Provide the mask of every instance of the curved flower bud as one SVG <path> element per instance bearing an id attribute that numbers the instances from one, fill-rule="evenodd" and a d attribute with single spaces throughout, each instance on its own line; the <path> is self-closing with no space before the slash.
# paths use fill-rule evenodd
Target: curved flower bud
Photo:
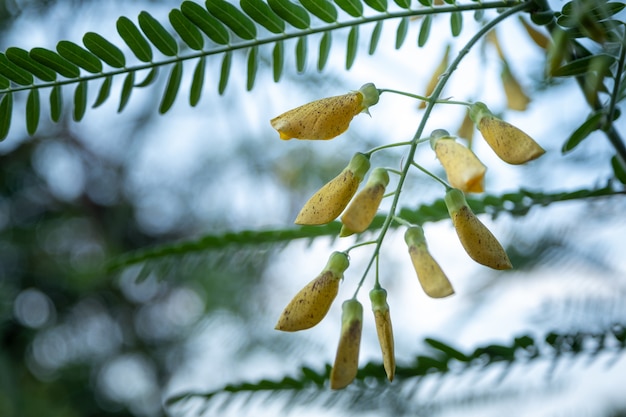
<path id="1" fill-rule="evenodd" d="M 443 55 L 441 60 L 432 75 L 426 87 L 424 95 L 428 97 L 432 94 L 436 87 L 440 79 L 448 67 L 449 61 L 450 45 L 448 44 Z M 426 108 L 427 101 L 421 101 L 418 107 L 420 109 Z"/>
<path id="2" fill-rule="evenodd" d="M 326 224 L 337 218 L 346 207 L 356 192 L 365 174 L 369 169 L 370 165 L 369 158 L 364 154 L 360 153 L 356 153 L 353 157 L 348 166 L 338 175 L 326 184 L 313 195 L 305 204 L 296 218 L 295 223 L 301 225 L 317 225 Z"/>
<path id="3" fill-rule="evenodd" d="M 363 309 L 361 304 L 355 299 L 351 299 L 344 302 L 342 306 L 342 322 L 340 339 L 336 354 L 335 361 L 330 374 L 330 385 L 331 389 L 342 389 L 349 385 L 355 378 L 358 370 L 358 361 L 362 329 L 363 315 Z"/>
<path id="4" fill-rule="evenodd" d="M 431 147 L 433 148 L 447 175 L 448 181 L 453 187 L 458 188 L 465 192 L 469 192 L 480 193 L 484 191 L 484 177 L 486 168 L 475 155 L 471 150 L 456 142 L 454 138 L 448 134 L 445 130 L 440 129 L 431 132 Z"/>
<path id="5" fill-rule="evenodd" d="M 354 233 L 360 233 L 366 230 L 371 223 L 376 213 L 384 195 L 386 187 L 389 182 L 389 176 L 386 169 L 382 168 L 375 168 L 370 175 L 364 188 L 358 192 L 344 213 L 341 218 L 343 225 L 340 234 L 341 237 L 348 236 Z"/>
<path id="6" fill-rule="evenodd" d="M 405 233 L 405 241 L 407 244 L 411 260 L 421 285 L 425 293 L 432 298 L 443 298 L 453 294 L 454 290 L 451 285 L 447 277 L 439 265 L 429 252 L 425 238 L 423 228 L 419 226 L 411 226 Z"/>
<path id="7" fill-rule="evenodd" d="M 525 110 L 530 102 L 530 98 L 526 94 L 518 81 L 512 73 L 507 62 L 503 60 L 503 65 L 501 73 L 501 78 L 507 102 L 507 107 L 512 110 L 523 111 Z"/>
<path id="8" fill-rule="evenodd" d="M 331 139 L 346 131 L 354 116 L 362 112 L 368 113 L 368 108 L 378 102 L 379 92 L 373 83 L 364 84 L 359 90 L 343 95 L 325 98 L 311 102 L 288 111 L 274 118 L 270 122 L 273 128 L 279 132 L 281 139 L 286 140 L 294 138 L 299 139 L 324 140 Z"/>
<path id="9" fill-rule="evenodd" d="M 500 119 L 493 115 L 484 103 L 477 102 L 471 106 L 470 112 L 470 116 L 486 141 L 498 156 L 504 161 L 510 164 L 522 164 L 535 159 L 545 153 L 545 150 L 528 135 L 516 127 Z"/>
<path id="10" fill-rule="evenodd" d="M 471 146 L 474 134 L 475 126 L 473 122 L 470 117 L 469 108 L 465 113 L 465 115 L 460 126 L 457 131 L 457 135 L 462 138 L 467 140 L 469 146 Z"/>
<path id="11" fill-rule="evenodd" d="M 347 255 L 342 252 L 333 252 L 330 257 L 325 267 L 317 277 L 310 282 L 301 290 L 294 297 L 285 308 L 280 317 L 275 327 L 276 330 L 293 332 L 310 328 L 316 325 L 324 318 L 328 311 L 338 292 L 339 285 L 340 281 L 343 277 L 343 272 L 349 267 L 349 261 Z"/>
<path id="12" fill-rule="evenodd" d="M 451 189 L 446 194 L 444 200 L 461 243 L 465 250 L 472 259 L 483 265 L 499 270 L 511 269 L 512 265 L 504 249 L 495 237 L 476 216 L 469 207 L 463 193 L 457 189 Z"/>
<path id="13" fill-rule="evenodd" d="M 371 290 L 369 295 L 372 305 L 372 309 L 375 317 L 375 321 L 379 343 L 381 348 L 383 359 L 383 365 L 389 381 L 393 380 L 395 373 L 396 363 L 395 365 L 394 342 L 393 333 L 389 307 L 387 303 L 387 291 L 379 287 Z"/>

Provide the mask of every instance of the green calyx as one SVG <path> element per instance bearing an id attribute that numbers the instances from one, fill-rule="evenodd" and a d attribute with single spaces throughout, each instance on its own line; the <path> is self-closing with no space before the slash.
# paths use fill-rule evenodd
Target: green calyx
<path id="1" fill-rule="evenodd" d="M 342 325 L 346 326 L 356 321 L 362 321 L 363 313 L 363 308 L 361 304 L 358 300 L 354 299 L 350 299 L 345 301 L 342 305 Z"/>
<path id="2" fill-rule="evenodd" d="M 362 94 L 363 98 L 362 104 L 364 108 L 362 112 L 369 114 L 368 108 L 378 103 L 379 99 L 379 91 L 373 83 L 366 83 L 357 91 Z"/>
<path id="3" fill-rule="evenodd" d="M 447 130 L 443 129 L 436 129 L 431 133 L 430 138 L 430 144 L 433 151 L 438 140 L 443 139 L 447 139 L 454 140 L 454 136 L 451 136 Z"/>
<path id="4" fill-rule="evenodd" d="M 378 311 L 384 313 L 390 309 L 387 303 L 387 292 L 385 289 L 378 287 L 380 288 L 375 288 L 370 291 L 369 296 L 372 305 L 372 309 L 374 312 Z"/>
<path id="5" fill-rule="evenodd" d="M 468 206 L 467 202 L 464 195 L 462 191 L 457 189 L 453 188 L 446 192 L 444 199 L 446 205 L 449 213 L 451 216 L 462 208 Z"/>
<path id="6" fill-rule="evenodd" d="M 345 252 L 333 252 L 330 256 L 328 261 L 323 271 L 329 271 L 338 277 L 342 277 L 344 272 L 349 266 L 349 258 Z"/>
<path id="7" fill-rule="evenodd" d="M 410 226 L 406 231 L 404 236 L 406 244 L 410 247 L 414 247 L 422 245 L 426 245 L 426 242 L 423 228 L 420 226 Z"/>
<path id="8" fill-rule="evenodd" d="M 489 109 L 484 103 L 480 102 L 476 102 L 470 106 L 469 115 L 471 119 L 475 125 L 479 125 L 480 121 L 483 117 L 490 116 L 494 116 Z"/>
<path id="9" fill-rule="evenodd" d="M 384 187 L 388 186 L 389 180 L 389 174 L 385 168 L 377 167 L 371 173 L 366 184 L 366 187 L 375 186 L 380 184 Z"/>
<path id="10" fill-rule="evenodd" d="M 349 164 L 346 169 L 352 172 L 356 178 L 362 181 L 365 175 L 370 168 L 370 164 L 369 157 L 362 153 L 356 153 L 352 158 Z"/>

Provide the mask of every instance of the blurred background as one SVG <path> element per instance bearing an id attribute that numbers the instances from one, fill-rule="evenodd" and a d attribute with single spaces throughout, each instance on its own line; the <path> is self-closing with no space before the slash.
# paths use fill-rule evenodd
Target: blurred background
<path id="1" fill-rule="evenodd" d="M 433 19 L 433 35 L 424 48 L 417 48 L 418 20 L 410 27 L 406 44 L 394 49 L 396 22 L 386 23 L 377 54 L 367 55 L 370 27 L 363 27 L 361 48 L 352 69 L 345 71 L 345 33 L 337 32 L 329 66 L 322 74 L 316 70 L 318 37 L 310 37 L 307 70 L 299 74 L 289 53 L 281 83 L 273 83 L 269 61 L 271 47 L 261 48 L 263 58 L 254 90 L 245 91 L 245 53 L 236 53 L 228 87 L 221 97 L 217 91 L 221 59 L 208 59 L 204 92 L 198 107 L 190 107 L 184 86 L 171 112 L 159 116 L 157 107 L 166 77 L 163 71 L 154 88 L 134 89 L 126 110 L 118 115 L 116 92 L 102 107 L 88 110 L 83 121 L 75 124 L 69 111 L 72 88 L 64 90 L 67 105 L 60 123 L 49 122 L 44 109 L 38 134 L 27 136 L 21 111 L 15 111 L 12 130 L 0 148 L 0 417 L 148 416 L 181 415 L 380 415 L 495 416 L 507 412 L 513 416 L 626 416 L 626 363 L 620 350 L 608 348 L 600 354 L 555 358 L 419 379 L 420 383 L 402 380 L 349 407 L 336 402 L 342 395 L 355 396 L 354 389 L 301 402 L 286 395 L 232 396 L 224 408 L 201 398 L 165 409 L 164 400 L 183 391 L 207 392 L 229 383 L 283 378 L 306 366 L 320 370 L 333 361 L 339 329 L 341 301 L 351 296 L 370 256 L 368 247 L 351 252 L 351 264 L 329 316 L 316 328 L 297 334 L 279 334 L 272 327 L 290 298 L 322 269 L 330 252 L 350 247 L 353 238 L 298 241 L 285 245 L 256 245 L 187 253 L 109 271 L 102 265 L 129 251 L 231 231 L 289 228 L 306 198 L 345 166 L 353 154 L 382 144 L 410 140 L 422 115 L 415 101 L 386 93 L 368 115 L 356 117 L 349 132 L 330 142 L 280 141 L 268 123 L 271 118 L 306 101 L 347 92 L 373 81 L 378 87 L 422 93 L 450 41 L 452 58 L 477 28 L 468 13 L 462 34 L 451 41 L 447 16 Z M 427 351 L 423 338 L 438 338 L 466 352 L 492 343 L 508 344 L 521 334 L 541 339 L 549 332 L 602 332 L 615 323 L 626 324 L 624 237 L 626 222 L 623 197 L 575 201 L 534 208 L 524 217 L 481 217 L 507 248 L 516 269 L 502 274 L 472 263 L 460 247 L 449 221 L 425 225 L 430 249 L 451 279 L 457 294 L 443 301 L 426 298 L 412 272 L 401 229 L 389 234 L 380 263 L 382 285 L 388 290 L 400 365 Z M 525 112 L 508 110 L 501 80 L 502 61 L 492 44 L 484 43 L 472 50 L 444 92 L 444 96 L 485 101 L 496 112 L 534 137 L 548 152 L 529 166 L 513 167 L 498 160 L 477 136 L 472 144 L 487 168 L 486 192 L 497 195 L 522 188 L 547 192 L 602 188 L 613 175 L 609 161 L 614 153 L 603 135 L 593 136 L 568 156 L 560 155 L 561 144 L 589 111 L 574 82 L 541 83 L 545 52 L 530 42 L 514 18 L 499 29 L 499 37 L 510 68 L 531 99 Z M 63 38 L 80 44 L 84 32 L 95 31 L 121 47 L 114 23 L 120 15 L 133 19 L 144 9 L 162 22 L 179 1 L 0 0 L 0 48 L 54 47 Z M 410 176 L 400 205 L 411 209 L 443 197 L 440 185 L 417 173 Z M 360 361 L 380 361 L 373 320 L 367 316 L 370 276 L 360 297 L 366 311 Z M 425 131 L 443 128 L 455 134 L 464 116 L 462 108 L 438 106 Z M 373 157 L 372 166 L 401 167 L 402 147 Z M 415 160 L 439 175 L 443 173 L 429 147 L 423 146 Z M 194 62 L 185 65 L 183 86 L 189 85 Z M 15 108 L 24 108 L 26 96 L 17 94 Z M 626 132 L 624 118 L 616 122 L 619 132 Z M 112 91 L 120 91 L 122 79 L 117 78 Z M 97 82 L 88 94 L 95 101 Z"/>

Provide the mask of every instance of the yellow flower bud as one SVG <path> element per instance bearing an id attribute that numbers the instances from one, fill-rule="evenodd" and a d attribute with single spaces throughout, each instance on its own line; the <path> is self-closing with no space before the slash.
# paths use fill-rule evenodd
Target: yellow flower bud
<path id="1" fill-rule="evenodd" d="M 458 188 L 465 192 L 480 193 L 484 191 L 484 177 L 486 172 L 486 168 L 475 155 L 471 150 L 456 142 L 454 138 L 448 134 L 445 130 L 440 129 L 435 131 L 431 134 L 431 145 L 443 167 L 447 175 L 448 181 L 453 187 Z"/>
<path id="2" fill-rule="evenodd" d="M 450 45 L 447 45 L 444 53 L 441 60 L 432 75 L 426 87 L 425 91 L 424 96 L 429 97 L 433 92 L 439 80 L 446 70 L 449 63 L 449 59 Z M 423 110 L 426 106 L 427 101 L 421 101 L 418 107 Z"/>
<path id="3" fill-rule="evenodd" d="M 295 223 L 301 225 L 317 225 L 326 224 L 337 218 L 346 207 L 358 189 L 359 185 L 370 166 L 369 158 L 364 154 L 360 153 L 356 153 L 353 157 L 349 165 L 338 175 L 326 184 L 313 195 L 305 204 L 296 218 Z"/>
<path id="4" fill-rule="evenodd" d="M 470 116 L 486 141 L 498 156 L 504 161 L 510 164 L 522 164 L 537 158 L 545 153 L 544 149 L 528 135 L 516 127 L 498 118 L 492 114 L 484 103 L 476 102 L 471 107 L 470 112 Z"/>
<path id="5" fill-rule="evenodd" d="M 508 64 L 505 60 L 501 72 L 501 78 L 507 102 L 507 107 L 513 110 L 522 111 L 526 110 L 527 106 L 530 102 L 530 98 L 525 93 L 522 87 L 512 73 Z"/>
<path id="6" fill-rule="evenodd" d="M 550 46 L 551 42 L 550 38 L 541 32 L 536 29 L 529 23 L 520 15 L 518 17 L 520 21 L 524 27 L 527 33 L 536 45 L 545 50 L 547 50 Z"/>
<path id="7" fill-rule="evenodd" d="M 389 381 L 393 380 L 395 373 L 396 364 L 395 363 L 394 342 L 392 326 L 390 315 L 389 307 L 387 303 L 387 291 L 379 287 L 371 290 L 369 294 L 375 319 L 376 328 L 379 342 L 381 348 L 383 359 L 383 365 Z"/>
<path id="8" fill-rule="evenodd" d="M 405 233 L 405 241 L 407 244 L 411 260 L 421 285 L 425 293 L 432 298 L 443 298 L 455 293 L 447 277 L 439 265 L 430 254 L 425 240 L 423 228 L 419 226 L 411 226 Z"/>
<path id="9" fill-rule="evenodd" d="M 286 140 L 294 138 L 299 139 L 325 140 L 334 138 L 347 130 L 354 116 L 362 112 L 368 113 L 368 108 L 378 102 L 379 93 L 374 84 L 369 83 L 362 86 L 358 91 L 354 91 L 347 94 L 317 100 L 288 111 L 276 117 L 270 121 L 272 127 L 278 131 L 281 139 Z"/>
<path id="10" fill-rule="evenodd" d="M 301 290 L 296 295 L 285 308 L 280 317 L 275 327 L 276 330 L 292 332 L 307 329 L 312 327 L 319 323 L 326 315 L 338 292 L 339 285 L 340 281 L 343 277 L 343 272 L 349 267 L 349 261 L 347 255 L 342 252 L 333 252 L 321 273 Z"/>
<path id="11" fill-rule="evenodd" d="M 468 205 L 464 195 L 459 189 L 451 189 L 446 194 L 444 200 L 461 243 L 465 250 L 472 259 L 481 264 L 499 270 L 511 269 L 512 265 L 504 249 L 492 233 L 487 228 L 476 216 Z"/>
<path id="12" fill-rule="evenodd" d="M 461 125 L 457 131 L 457 135 L 462 138 L 467 140 L 470 147 L 472 143 L 474 132 L 475 127 L 473 122 L 470 117 L 469 108 L 465 113 L 465 115 L 462 121 Z"/>
<path id="13" fill-rule="evenodd" d="M 356 233 L 361 233 L 367 229 L 375 216 L 384 195 L 386 187 L 389 181 L 389 176 L 387 172 L 384 168 L 375 168 L 370 175 L 364 188 L 358 192 L 344 213 L 341 218 L 343 225 L 340 236 L 347 236 Z"/>
<path id="14" fill-rule="evenodd" d="M 358 371 L 358 361 L 362 329 L 363 313 L 362 305 L 355 299 L 351 299 L 344 302 L 342 306 L 342 322 L 340 339 L 336 354 L 335 361 L 330 374 L 330 385 L 331 389 L 342 389 L 349 385 L 354 379 Z"/>

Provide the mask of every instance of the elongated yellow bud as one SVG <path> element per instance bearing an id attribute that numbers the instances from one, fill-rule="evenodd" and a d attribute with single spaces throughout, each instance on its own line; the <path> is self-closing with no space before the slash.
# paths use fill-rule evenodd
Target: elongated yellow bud
<path id="1" fill-rule="evenodd" d="M 419 226 L 411 226 L 405 233 L 405 242 L 407 243 L 410 257 L 420 283 L 425 293 L 432 298 L 443 298 L 455 293 L 447 277 L 439 265 L 430 254 L 425 239 L 423 228 Z"/>
<path id="2" fill-rule="evenodd" d="M 500 119 L 493 115 L 484 103 L 477 102 L 471 106 L 470 112 L 470 116 L 486 141 L 498 156 L 504 161 L 510 164 L 522 164 L 537 158 L 545 153 L 544 149 L 528 135 L 516 127 Z"/>
<path id="3" fill-rule="evenodd" d="M 503 60 L 503 65 L 501 73 L 501 78 L 507 102 L 507 107 L 512 110 L 523 111 L 525 110 L 530 102 L 530 98 L 526 94 L 521 85 L 512 73 L 507 62 Z"/>
<path id="4" fill-rule="evenodd" d="M 431 145 L 443 167 L 447 175 L 448 181 L 453 187 L 458 188 L 465 192 L 480 193 L 484 191 L 484 177 L 486 172 L 486 168 L 475 155 L 472 151 L 459 143 L 443 129 L 439 129 L 431 132 Z"/>
<path id="5" fill-rule="evenodd" d="M 362 329 L 363 315 L 363 309 L 361 304 L 355 299 L 351 299 L 344 302 L 342 306 L 342 322 L 340 339 L 336 354 L 335 361 L 330 374 L 330 385 L 331 389 L 342 389 L 349 385 L 354 379 L 358 371 L 358 362 Z"/>
<path id="6" fill-rule="evenodd" d="M 449 62 L 450 45 L 447 45 L 444 53 L 441 60 L 432 75 L 426 87 L 425 91 L 424 96 L 429 97 L 433 92 L 439 80 L 446 70 L 448 66 Z M 427 102 L 423 101 L 417 106 L 421 109 L 425 108 Z"/>
<path id="7" fill-rule="evenodd" d="M 457 131 L 457 135 L 462 138 L 468 140 L 468 146 L 471 147 L 474 134 L 475 126 L 473 122 L 470 117 L 469 108 L 465 113 L 465 115 L 459 128 Z"/>
<path id="8" fill-rule="evenodd" d="M 341 238 L 355 233 L 361 233 L 367 229 L 375 216 L 384 195 L 386 187 L 389 182 L 389 176 L 386 169 L 382 168 L 375 168 L 370 175 L 364 188 L 358 192 L 344 213 L 341 218 L 343 225 L 340 234 Z"/>
<path id="9" fill-rule="evenodd" d="M 396 362 L 395 364 L 394 342 L 392 325 L 390 317 L 390 311 L 387 302 L 387 291 L 379 287 L 371 290 L 369 294 L 375 319 L 376 328 L 383 359 L 383 365 L 389 381 L 393 380 L 395 374 Z"/>
<path id="10" fill-rule="evenodd" d="M 461 243 L 465 250 L 472 259 L 483 265 L 499 270 L 511 269 L 512 265 L 504 249 L 492 233 L 487 228 L 476 216 L 469 207 L 463 193 L 457 189 L 451 189 L 446 194 L 444 200 Z"/>
<path id="11" fill-rule="evenodd" d="M 342 252 L 333 252 L 330 257 L 325 267 L 320 274 L 295 295 L 295 296 L 284 309 L 275 327 L 278 330 L 292 332 L 307 329 L 316 325 L 324 318 L 337 294 L 340 281 L 343 277 L 343 272 L 349 267 L 349 261 L 347 255 Z"/>
<path id="12" fill-rule="evenodd" d="M 317 225 L 326 224 L 337 218 L 346 207 L 356 192 L 365 174 L 368 170 L 370 166 L 369 158 L 365 155 L 361 153 L 357 153 L 353 157 L 350 163 L 341 173 L 326 184 L 311 197 L 305 204 L 296 218 L 295 223 L 301 225 Z"/>
<path id="13" fill-rule="evenodd" d="M 518 15 L 519 21 L 521 22 L 530 38 L 531 38 L 536 45 L 545 50 L 546 50 L 550 47 L 551 41 L 549 37 L 543 33 L 536 29 L 529 23 L 520 15 Z"/>
<path id="14" fill-rule="evenodd" d="M 378 102 L 379 93 L 374 84 L 369 83 L 362 86 L 358 91 L 354 91 L 347 94 L 325 98 L 308 103 L 288 111 L 274 118 L 270 122 L 273 128 L 278 131 L 281 139 L 286 140 L 294 138 L 299 139 L 324 140 L 332 139 L 346 131 L 354 116 L 362 112 L 368 113 L 368 108 Z"/>

